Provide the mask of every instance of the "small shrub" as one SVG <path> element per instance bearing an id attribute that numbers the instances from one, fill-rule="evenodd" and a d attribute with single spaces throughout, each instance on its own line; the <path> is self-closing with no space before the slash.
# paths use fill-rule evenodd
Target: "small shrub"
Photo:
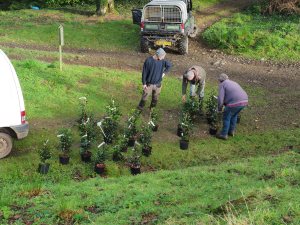
<path id="1" fill-rule="evenodd" d="M 104 164 L 106 159 L 107 150 L 107 146 L 108 145 L 104 144 L 99 147 L 98 148 L 97 153 L 96 151 L 95 162 L 97 164 Z"/>
<path id="2" fill-rule="evenodd" d="M 151 147 L 152 137 L 152 130 L 149 126 L 145 125 L 144 125 L 141 130 L 139 137 L 139 141 L 143 148 L 149 148 Z"/>
<path id="3" fill-rule="evenodd" d="M 48 140 L 44 142 L 42 147 L 39 151 L 39 153 L 40 159 L 42 163 L 46 163 L 47 160 L 51 158 L 51 153 L 49 145 L 49 140 Z"/>
<path id="4" fill-rule="evenodd" d="M 208 99 L 206 103 L 206 107 L 207 113 L 206 111 L 207 119 L 209 124 L 212 128 L 216 128 L 217 127 L 218 119 L 218 111 L 217 106 L 218 108 L 218 103 L 216 97 L 215 98 L 215 93 L 213 90 L 209 95 Z"/>
<path id="5" fill-rule="evenodd" d="M 72 143 L 72 134 L 70 129 L 64 129 L 66 128 L 62 129 L 57 133 L 59 133 L 57 137 L 59 138 L 59 147 L 63 155 L 69 155 L 70 150 Z"/>

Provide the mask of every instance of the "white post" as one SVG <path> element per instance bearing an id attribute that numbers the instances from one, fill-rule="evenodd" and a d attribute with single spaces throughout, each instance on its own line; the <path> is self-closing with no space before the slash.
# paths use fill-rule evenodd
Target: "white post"
<path id="1" fill-rule="evenodd" d="M 64 44 L 64 30 L 63 25 L 60 25 L 59 28 L 59 59 L 60 67 L 60 71 L 62 71 L 62 63 L 63 65 L 62 56 L 62 47 Z"/>

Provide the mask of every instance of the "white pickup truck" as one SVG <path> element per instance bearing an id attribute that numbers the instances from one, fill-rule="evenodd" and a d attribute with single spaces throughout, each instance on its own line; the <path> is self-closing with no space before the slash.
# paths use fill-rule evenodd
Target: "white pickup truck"
<path id="1" fill-rule="evenodd" d="M 9 59 L 4 52 L 0 48 L 0 159 L 5 157 L 11 152 L 13 143 L 12 140 L 13 138 L 18 139 L 22 139 L 28 135 L 29 127 L 28 123 L 26 119 L 25 107 L 22 92 L 18 78 L 15 70 Z"/>

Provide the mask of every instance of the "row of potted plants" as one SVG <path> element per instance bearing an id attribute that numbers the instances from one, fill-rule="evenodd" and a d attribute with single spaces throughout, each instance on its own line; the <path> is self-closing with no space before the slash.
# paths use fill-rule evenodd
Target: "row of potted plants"
<path id="1" fill-rule="evenodd" d="M 140 163 L 136 160 L 140 158 L 138 149 L 141 149 L 141 153 L 147 157 L 151 155 L 152 148 L 151 144 L 152 140 L 152 132 L 158 130 L 158 114 L 154 109 L 150 115 L 150 119 L 149 123 L 143 125 L 141 129 L 139 129 L 140 121 L 139 122 L 140 112 L 137 110 L 132 111 L 127 120 L 125 128 L 123 133 L 120 132 L 120 126 L 119 122 L 122 115 L 117 104 L 112 100 L 106 108 L 106 116 L 99 122 L 97 124 L 100 129 L 103 142 L 98 146 L 97 151 L 94 157 L 95 167 L 95 171 L 103 174 L 105 170 L 105 166 L 104 162 L 107 158 L 106 153 L 109 148 L 113 149 L 112 158 L 115 161 L 126 160 L 131 168 L 140 168 Z M 81 160 L 87 163 L 92 161 L 92 148 L 96 139 L 96 126 L 92 114 L 87 112 L 87 99 L 83 97 L 80 100 L 80 109 L 81 111 L 79 120 L 77 121 L 80 135 L 80 152 Z M 72 144 L 72 134 L 70 129 L 62 128 L 64 129 L 59 130 L 57 137 L 59 138 L 59 149 L 61 150 L 61 154 L 59 154 L 59 162 L 62 164 L 68 164 L 70 159 L 70 151 Z M 47 165 L 49 170 L 49 164 L 45 161 L 51 157 L 50 149 L 47 140 L 44 144 L 40 151 L 41 165 Z M 124 154 L 127 152 L 128 147 L 132 147 L 132 154 L 126 157 Z M 39 169 L 39 172 L 44 173 L 43 170 Z"/>

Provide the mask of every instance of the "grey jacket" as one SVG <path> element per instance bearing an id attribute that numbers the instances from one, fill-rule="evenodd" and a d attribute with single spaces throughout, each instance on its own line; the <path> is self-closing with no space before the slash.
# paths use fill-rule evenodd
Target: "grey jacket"
<path id="1" fill-rule="evenodd" d="M 248 105 L 248 96 L 247 94 L 238 83 L 235 82 L 230 80 L 226 80 L 219 84 L 218 108 L 218 110 L 221 111 L 223 106 L 224 105 L 228 107 L 233 107 L 244 106 Z"/>
<path id="2" fill-rule="evenodd" d="M 198 85 L 198 90 L 197 92 L 203 91 L 205 83 L 206 76 L 206 72 L 202 67 L 198 66 L 193 66 L 187 70 L 183 76 L 182 85 L 182 95 L 185 95 L 187 89 L 188 83 L 191 83 L 192 85 L 192 81 L 189 81 L 185 76 L 185 74 L 189 71 L 193 71 L 195 76 L 197 77 L 197 82 L 196 80 L 195 85 Z"/>

